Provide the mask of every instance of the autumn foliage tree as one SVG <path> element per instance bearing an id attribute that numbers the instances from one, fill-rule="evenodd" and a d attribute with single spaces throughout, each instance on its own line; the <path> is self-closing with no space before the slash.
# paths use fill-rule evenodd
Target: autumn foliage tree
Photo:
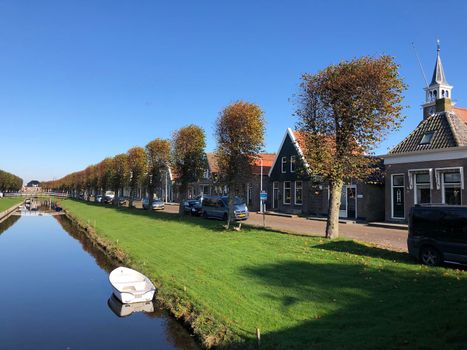
<path id="1" fill-rule="evenodd" d="M 110 158 L 106 158 L 99 163 L 98 162 L 97 168 L 97 172 L 98 186 L 102 192 L 101 194 L 105 196 L 105 192 L 109 189 L 111 185 L 112 175 L 112 158 L 108 157 Z"/>
<path id="2" fill-rule="evenodd" d="M 23 184 L 23 180 L 19 177 L 11 173 L 1 170 L 0 171 L 0 192 L 9 191 L 19 191 L 21 188 Z"/>
<path id="3" fill-rule="evenodd" d="M 170 141 L 165 139 L 158 138 L 154 140 L 149 142 L 145 147 L 146 154 L 147 158 L 148 168 L 148 177 L 147 181 L 148 187 L 149 201 L 152 202 L 154 195 L 154 191 L 155 185 L 162 186 L 162 179 L 163 173 L 169 169 L 170 159 Z"/>
<path id="4" fill-rule="evenodd" d="M 129 183 L 130 187 L 130 206 L 132 206 L 135 195 L 138 188 L 141 188 L 142 182 L 147 172 L 147 159 L 146 154 L 144 148 L 140 147 L 133 147 L 128 150 L 127 154 L 128 164 L 130 175 L 130 179 Z"/>
<path id="5" fill-rule="evenodd" d="M 252 166 L 254 161 L 262 150 L 264 143 L 265 122 L 263 116 L 263 112 L 259 106 L 248 102 L 238 101 L 226 107 L 220 114 L 216 123 L 216 130 L 217 148 L 216 153 L 220 177 L 220 181 L 229 187 L 229 211 L 227 223 L 228 228 L 233 217 L 234 197 L 243 190 L 245 179 L 249 179 L 252 174 Z"/>
<path id="6" fill-rule="evenodd" d="M 180 195 L 187 197 L 188 185 L 191 182 L 196 182 L 202 175 L 206 161 L 205 158 L 205 134 L 203 129 L 196 125 L 192 124 L 181 128 L 174 132 L 172 136 L 171 149 L 172 147 L 171 161 L 179 186 Z"/>
<path id="7" fill-rule="evenodd" d="M 398 72 L 398 66 L 390 56 L 382 56 L 378 58 L 364 57 L 342 62 L 336 65 L 332 65 L 315 74 L 304 74 L 301 79 L 300 90 L 296 100 L 297 106 L 296 115 L 299 119 L 298 128 L 305 137 L 305 157 L 309 165 L 309 171 L 329 183 L 330 191 L 329 212 L 326 229 L 326 237 L 331 238 L 338 237 L 339 231 L 338 223 L 341 194 L 344 182 L 348 179 L 365 179 L 373 169 L 371 155 L 376 147 L 389 132 L 400 127 L 402 120 L 402 92 L 406 88 Z"/>
<path id="8" fill-rule="evenodd" d="M 128 160 L 128 155 L 123 153 L 115 156 L 112 160 L 112 186 L 114 190 L 115 194 L 115 205 L 119 206 L 118 205 L 118 199 L 119 191 L 124 189 L 128 185 L 130 176 L 130 172 Z"/>

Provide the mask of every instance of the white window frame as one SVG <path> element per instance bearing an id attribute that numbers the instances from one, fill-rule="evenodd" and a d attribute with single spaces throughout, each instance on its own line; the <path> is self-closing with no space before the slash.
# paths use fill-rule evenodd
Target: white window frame
<path id="1" fill-rule="evenodd" d="M 303 205 L 303 181 L 295 181 L 294 184 L 294 204 L 299 206 Z M 297 202 L 297 183 L 300 183 L 301 187 L 302 195 L 302 202 L 300 203 Z"/>
<path id="2" fill-rule="evenodd" d="M 459 184 L 461 193 L 460 197 L 461 201 L 459 205 L 462 205 L 463 201 L 462 200 L 463 182 L 463 172 L 459 167 L 457 168 L 446 168 L 445 167 L 443 171 L 437 172 L 439 177 L 440 175 L 441 186 L 442 204 L 446 204 L 445 195 L 445 188 L 446 188 L 444 180 L 444 174 L 447 173 L 452 173 L 454 169 L 455 170 L 459 170 L 460 180 Z M 451 187 L 455 187 L 453 186 L 449 186 L 453 184 L 448 184 L 448 188 Z M 440 169 L 435 169 L 438 170 L 442 170 Z"/>
<path id="3" fill-rule="evenodd" d="M 445 167 L 443 168 L 437 168 L 435 169 L 436 187 L 439 191 L 441 188 L 441 178 L 442 178 L 441 174 L 445 172 L 450 172 L 454 170 L 458 170 L 460 172 L 461 184 L 461 190 L 464 190 L 464 174 L 463 167 Z"/>
<path id="4" fill-rule="evenodd" d="M 431 168 L 423 168 L 421 169 L 409 169 L 408 171 L 409 185 L 409 189 L 413 189 L 414 188 L 414 184 L 415 174 L 420 173 L 428 172 L 429 173 L 430 181 L 430 189 L 433 190 L 433 175 L 432 177 L 433 169 Z M 394 174 L 397 175 L 399 174 Z"/>
<path id="5" fill-rule="evenodd" d="M 293 173 L 295 172 L 296 164 L 296 157 L 297 156 L 294 155 L 290 156 L 290 172 Z"/>
<path id="6" fill-rule="evenodd" d="M 395 174 L 391 174 L 391 218 L 396 220 L 405 219 L 405 195 L 404 196 L 404 212 L 403 217 L 395 217 L 394 214 L 394 190 L 393 192 L 394 186 L 394 179 L 393 181 L 394 176 L 402 176 L 404 180 L 404 182 L 403 186 L 395 186 L 398 187 L 402 187 L 405 194 L 405 173 L 396 173 Z"/>
<path id="7" fill-rule="evenodd" d="M 432 202 L 432 192 L 433 188 L 432 184 L 433 184 L 431 171 L 417 171 L 413 173 L 413 179 L 414 199 L 414 204 L 420 204 L 419 199 L 417 195 L 417 189 L 420 188 L 428 188 L 430 191 L 430 202 L 428 203 L 423 203 L 426 204 L 431 204 Z M 427 184 L 421 184 L 417 185 L 416 176 L 418 174 L 428 174 L 429 178 L 429 182 L 427 186 Z"/>
<path id="8" fill-rule="evenodd" d="M 291 191 L 292 190 L 291 185 L 291 181 L 284 181 L 283 184 L 283 204 L 286 205 L 290 205 L 291 203 L 292 192 Z M 287 189 L 291 190 L 290 191 L 290 192 L 289 202 L 286 202 L 286 194 L 285 196 L 286 191 L 286 183 L 289 183 L 289 187 Z"/>
<path id="9" fill-rule="evenodd" d="M 285 156 L 281 158 L 281 173 L 286 173 L 286 168 L 287 156 L 286 158 Z"/>

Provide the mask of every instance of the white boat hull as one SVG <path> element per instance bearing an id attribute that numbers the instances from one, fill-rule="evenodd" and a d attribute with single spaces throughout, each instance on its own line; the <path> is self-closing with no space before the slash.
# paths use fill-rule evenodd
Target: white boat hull
<path id="1" fill-rule="evenodd" d="M 112 286 L 114 295 L 124 304 L 131 303 L 137 303 L 151 301 L 153 300 L 155 292 L 155 287 L 151 281 L 145 276 L 137 271 L 124 267 L 119 267 L 112 271 L 109 276 L 109 280 Z"/>

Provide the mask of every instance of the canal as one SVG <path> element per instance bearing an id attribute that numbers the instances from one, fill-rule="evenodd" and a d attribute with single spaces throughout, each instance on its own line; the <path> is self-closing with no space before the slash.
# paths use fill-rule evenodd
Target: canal
<path id="1" fill-rule="evenodd" d="M 93 246 L 81 232 L 74 228 L 65 216 L 12 216 L 0 224 L 0 300 L 2 304 L 0 315 L 0 349 L 149 349 L 199 349 L 194 339 L 184 327 L 165 312 L 151 303 L 144 305 L 137 310 L 127 308 L 111 297 L 112 293 L 107 274 L 116 266 Z"/>

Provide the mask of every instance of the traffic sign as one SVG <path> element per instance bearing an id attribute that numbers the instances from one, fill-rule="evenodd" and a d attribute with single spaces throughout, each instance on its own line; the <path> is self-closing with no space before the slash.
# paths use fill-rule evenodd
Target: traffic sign
<path id="1" fill-rule="evenodd" d="M 262 201 L 266 201 L 268 197 L 267 194 L 267 192 L 265 191 L 261 191 L 260 194 L 260 200 Z"/>

